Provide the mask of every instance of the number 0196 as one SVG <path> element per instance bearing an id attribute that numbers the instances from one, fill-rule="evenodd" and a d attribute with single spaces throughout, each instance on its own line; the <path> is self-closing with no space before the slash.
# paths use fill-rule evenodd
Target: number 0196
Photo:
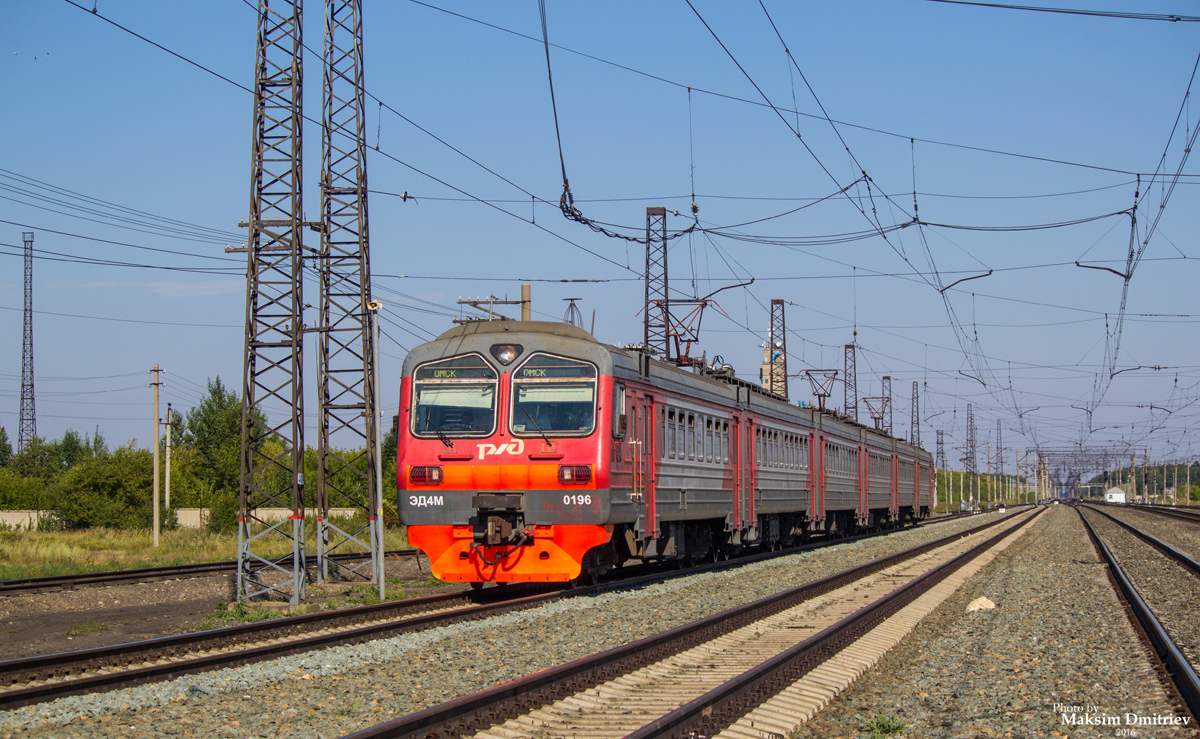
<path id="1" fill-rule="evenodd" d="M 579 495 L 563 495 L 563 502 L 565 506 L 578 506 L 585 505 L 590 506 L 592 502 L 592 496 L 589 494 L 581 494 Z"/>

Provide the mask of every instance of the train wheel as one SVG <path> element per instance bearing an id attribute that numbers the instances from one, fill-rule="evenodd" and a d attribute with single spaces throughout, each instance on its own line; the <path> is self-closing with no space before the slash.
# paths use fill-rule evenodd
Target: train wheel
<path id="1" fill-rule="evenodd" d="M 469 583 L 471 588 L 477 591 L 482 590 L 485 584 L 484 582 L 477 582 L 473 581 Z"/>

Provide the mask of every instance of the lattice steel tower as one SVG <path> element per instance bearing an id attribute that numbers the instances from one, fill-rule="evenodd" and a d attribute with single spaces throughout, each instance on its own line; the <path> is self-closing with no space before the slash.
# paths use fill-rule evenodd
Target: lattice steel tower
<path id="1" fill-rule="evenodd" d="M 892 406 L 893 404 L 891 376 L 882 376 L 882 397 L 885 398 L 885 404 L 883 422 L 883 429 L 886 434 L 890 436 L 894 436 L 893 417 Z"/>
<path id="2" fill-rule="evenodd" d="M 18 435 L 18 451 L 23 450 L 29 442 L 36 437 L 36 421 L 34 384 L 33 309 L 33 252 L 34 232 L 23 232 L 24 280 L 23 342 L 22 355 L 21 396 Z"/>
<path id="3" fill-rule="evenodd" d="M 844 412 L 856 422 L 858 421 L 858 399 L 856 387 L 856 365 L 855 344 L 847 344 L 844 348 L 845 353 L 844 364 L 845 404 Z"/>
<path id="4" fill-rule="evenodd" d="M 327 0 L 325 7 L 325 34 L 323 75 L 322 214 L 319 268 L 321 330 L 318 337 L 318 397 L 320 421 L 318 425 L 318 578 L 354 577 L 380 584 L 382 525 L 378 483 L 377 446 L 379 422 L 375 399 L 376 381 L 370 305 L 371 299 L 368 223 L 361 0 Z M 330 508 L 352 508 L 362 512 L 362 526 L 342 529 L 329 521 Z M 333 553 L 371 552 L 368 560 L 351 564 L 330 557 Z"/>
<path id="5" fill-rule="evenodd" d="M 938 469 L 946 470 L 946 461 L 944 443 L 944 434 L 943 430 L 937 430 L 936 435 L 936 459 L 935 461 Z"/>
<path id="6" fill-rule="evenodd" d="M 975 421 L 972 404 L 967 404 L 967 419 L 966 440 L 963 461 L 965 471 L 972 474 L 977 473 L 976 447 L 976 436 Z"/>
<path id="7" fill-rule="evenodd" d="M 768 391 L 780 396 L 786 401 L 788 397 L 788 386 L 785 314 L 784 303 L 783 299 L 771 299 L 771 315 L 767 349 L 768 366 L 764 376 Z"/>
<path id="8" fill-rule="evenodd" d="M 919 423 L 919 392 L 918 381 L 914 381 L 912 388 L 911 432 L 909 442 L 914 446 L 920 446 Z"/>
<path id="9" fill-rule="evenodd" d="M 1002 433 L 1001 422 L 997 418 L 996 425 L 996 448 L 997 446 L 996 462 L 997 470 L 1001 479 L 1003 479 L 1004 471 L 1004 448 L 1002 442 Z"/>
<path id="10" fill-rule="evenodd" d="M 303 343 L 301 154 L 302 150 L 302 1 L 259 0 L 247 276 L 246 323 L 242 406 L 238 589 L 239 599 L 278 595 L 296 604 L 304 599 L 306 586 L 304 524 L 304 442 L 302 377 Z M 289 508 L 292 517 L 283 521 L 264 521 L 259 508 Z M 281 538 L 287 541 L 289 553 L 276 555 Z"/>
<path id="11" fill-rule="evenodd" d="M 668 289 L 666 211 L 664 207 L 647 207 L 646 212 L 646 258 L 644 324 L 644 347 L 649 353 L 662 355 L 667 360 L 671 360 L 671 319 Z"/>

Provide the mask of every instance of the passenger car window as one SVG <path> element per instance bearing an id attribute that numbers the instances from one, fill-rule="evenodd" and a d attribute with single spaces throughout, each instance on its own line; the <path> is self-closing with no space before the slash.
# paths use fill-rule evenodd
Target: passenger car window
<path id="1" fill-rule="evenodd" d="M 512 410 L 509 422 L 513 434 L 518 436 L 563 435 L 588 435 L 595 429 L 597 367 L 589 363 L 536 352 L 512 372 Z"/>
<path id="2" fill-rule="evenodd" d="M 412 413 L 412 434 L 424 438 L 436 438 L 440 434 L 451 437 L 486 436 L 493 432 L 495 420 L 497 373 L 481 356 L 472 354 L 426 363 L 414 370 Z"/>

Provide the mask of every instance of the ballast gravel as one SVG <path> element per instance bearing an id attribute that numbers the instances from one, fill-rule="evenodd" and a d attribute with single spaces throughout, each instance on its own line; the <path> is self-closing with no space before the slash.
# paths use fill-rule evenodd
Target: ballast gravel
<path id="1" fill-rule="evenodd" d="M 1200 521 L 1190 521 L 1166 516 L 1137 508 L 1130 508 L 1115 506 L 1104 506 L 1103 511 L 1130 524 L 1171 545 L 1194 559 L 1200 560 Z"/>
<path id="2" fill-rule="evenodd" d="M 1200 625 L 1196 622 L 1200 612 L 1200 578 L 1181 564 L 1170 558 L 1103 516 L 1084 508 L 1084 512 L 1138 592 L 1191 664 L 1200 666 Z"/>
<path id="3" fill-rule="evenodd" d="M 1154 721 L 1192 718 L 1167 695 L 1148 648 L 1134 630 L 1076 511 L 1060 504 L 927 617 L 890 654 L 789 739 L 843 739 L 873 736 L 870 727 L 891 720 L 906 726 L 903 737 L 954 738 L 1003 737 L 1038 739 L 1049 737 L 1196 737 L 1193 718 L 1191 728 L 1127 723 L 1126 713 Z M 995 608 L 968 612 L 968 604 L 983 596 L 994 602 Z"/>
<path id="4" fill-rule="evenodd" d="M 685 576 L 639 588 L 568 599 L 530 610 L 379 640 L 363 645 L 340 647 L 103 694 L 65 698 L 0 714 L 0 737 L 255 736 L 335 737 L 690 622 L 712 614 L 1001 517 L 996 512 L 923 526 L 880 537 L 788 556 L 723 572 Z"/>

